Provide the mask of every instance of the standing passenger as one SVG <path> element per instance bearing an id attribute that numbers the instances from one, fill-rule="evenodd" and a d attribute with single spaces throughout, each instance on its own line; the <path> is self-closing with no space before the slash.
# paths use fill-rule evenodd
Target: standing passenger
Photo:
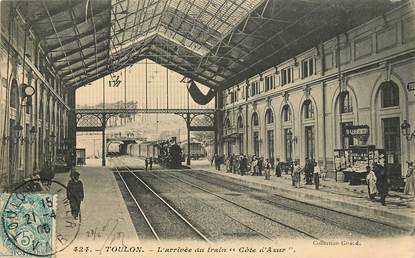
<path id="1" fill-rule="evenodd" d="M 412 161 L 408 161 L 408 169 L 406 175 L 406 180 L 405 184 L 404 193 L 406 195 L 415 195 L 415 176 L 414 172 L 413 163 Z"/>
<path id="2" fill-rule="evenodd" d="M 214 159 L 215 166 L 217 171 L 220 171 L 220 158 L 216 153 Z"/>
<path id="3" fill-rule="evenodd" d="M 318 162 L 314 162 L 314 166 L 313 173 L 315 188 L 317 190 L 319 189 L 319 185 L 321 170 L 319 165 Z"/>
<path id="4" fill-rule="evenodd" d="M 385 200 L 387 195 L 388 195 L 388 191 L 389 185 L 388 187 L 389 181 L 388 175 L 382 163 L 376 165 L 377 175 L 377 177 L 376 186 L 379 192 L 380 196 L 380 201 L 383 206 L 386 206 Z"/>
<path id="5" fill-rule="evenodd" d="M 71 210 L 71 213 L 74 218 L 75 219 L 79 219 L 78 218 L 80 211 L 80 205 L 84 198 L 84 191 L 82 182 L 79 179 L 80 174 L 76 170 L 72 170 L 71 174 L 71 178 L 68 183 L 67 186 L 67 197 L 69 201 Z"/>
<path id="6" fill-rule="evenodd" d="M 148 169 L 148 165 L 149 161 L 148 163 L 148 158 L 145 158 L 145 171 L 149 170 Z"/>
<path id="7" fill-rule="evenodd" d="M 270 180 L 271 166 L 271 164 L 267 158 L 264 165 L 265 170 L 264 171 L 265 176 L 265 180 Z"/>
<path id="8" fill-rule="evenodd" d="M 244 175 L 247 170 L 248 166 L 248 160 L 246 156 L 247 155 L 243 155 L 241 159 L 240 168 L 240 169 L 241 176 L 245 176 Z"/>
<path id="9" fill-rule="evenodd" d="M 306 181 L 306 185 L 308 185 L 312 184 L 312 179 L 311 179 L 313 174 L 314 166 L 314 165 L 310 159 L 307 156 L 305 160 L 306 160 L 304 168 L 305 177 Z"/>
<path id="10" fill-rule="evenodd" d="M 253 176 L 257 174 L 258 165 L 258 161 L 256 157 L 254 155 L 251 162 L 251 167 L 252 171 L 251 175 L 253 175 Z"/>
<path id="11" fill-rule="evenodd" d="M 367 182 L 369 199 L 372 201 L 374 200 L 376 195 L 378 191 L 377 190 L 376 183 L 377 179 L 375 174 L 373 170 L 372 170 L 370 166 L 367 166 L 366 169 L 368 173 L 366 178 Z"/>
<path id="12" fill-rule="evenodd" d="M 262 171 L 264 167 L 264 161 L 263 157 L 260 157 L 258 161 L 257 167 L 258 165 L 258 169 L 257 172 L 258 170 L 258 175 L 260 176 L 262 175 Z"/>
<path id="13" fill-rule="evenodd" d="M 294 161 L 293 171 L 292 174 L 292 178 L 293 184 L 296 188 L 300 188 L 301 171 L 302 170 L 300 166 L 297 161 Z"/>
<path id="14" fill-rule="evenodd" d="M 149 159 L 149 164 L 150 170 L 152 170 L 153 162 L 153 160 L 151 156 Z"/>
<path id="15" fill-rule="evenodd" d="M 237 174 L 238 170 L 239 161 L 238 156 L 233 156 L 233 165 L 232 170 L 234 174 Z"/>
<path id="16" fill-rule="evenodd" d="M 277 177 L 281 177 L 281 171 L 282 173 L 281 168 L 281 163 L 279 158 L 276 159 L 275 170 L 275 174 Z"/>

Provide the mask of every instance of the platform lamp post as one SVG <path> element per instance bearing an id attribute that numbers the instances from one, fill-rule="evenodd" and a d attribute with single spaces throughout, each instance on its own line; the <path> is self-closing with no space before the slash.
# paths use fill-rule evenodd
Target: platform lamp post
<path id="1" fill-rule="evenodd" d="M 412 138 L 415 138 L 415 129 L 412 133 L 411 130 L 411 126 L 406 119 L 405 119 L 401 125 L 401 127 L 402 135 L 405 136 L 408 142 L 412 140 Z"/>

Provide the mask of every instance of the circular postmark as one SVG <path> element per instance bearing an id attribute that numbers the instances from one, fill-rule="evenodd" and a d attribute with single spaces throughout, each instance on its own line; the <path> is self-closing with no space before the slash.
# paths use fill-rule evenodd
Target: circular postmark
<path id="1" fill-rule="evenodd" d="M 10 247 L 17 249 L 12 251 L 17 251 L 36 256 L 50 256 L 67 248 L 75 239 L 79 231 L 81 220 L 80 213 L 77 218 L 72 218 L 71 205 L 70 200 L 66 198 L 68 190 L 65 185 L 57 181 L 53 180 L 48 181 L 49 185 L 49 190 L 44 190 L 36 192 L 28 192 L 29 189 L 39 181 L 37 180 L 31 180 L 25 182 L 14 189 L 5 201 L 2 213 L 2 221 L 3 229 Z"/>

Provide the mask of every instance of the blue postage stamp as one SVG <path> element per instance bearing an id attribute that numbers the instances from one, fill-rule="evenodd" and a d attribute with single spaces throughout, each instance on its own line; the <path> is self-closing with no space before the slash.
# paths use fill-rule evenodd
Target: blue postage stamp
<path id="1" fill-rule="evenodd" d="M 2 193 L 0 196 L 0 207 L 1 223 L 0 238 L 1 242 L 0 247 L 0 256 L 51 256 L 54 252 L 54 244 L 55 214 L 55 210 L 53 206 L 53 197 L 51 194 L 37 193 L 17 193 Z"/>
<path id="2" fill-rule="evenodd" d="M 27 191 L 27 186 L 38 181 L 30 181 L 26 182 L 14 189 L 12 193 L 4 193 L 0 194 L 0 256 L 34 256 L 51 257 L 56 253 L 64 250 L 74 241 L 79 232 L 81 221 L 81 215 L 74 219 L 71 215 L 71 206 L 69 201 L 66 196 L 69 191 L 64 184 L 54 180 L 48 181 L 48 187 L 37 192 Z M 57 226 L 60 221 L 60 228 Z"/>

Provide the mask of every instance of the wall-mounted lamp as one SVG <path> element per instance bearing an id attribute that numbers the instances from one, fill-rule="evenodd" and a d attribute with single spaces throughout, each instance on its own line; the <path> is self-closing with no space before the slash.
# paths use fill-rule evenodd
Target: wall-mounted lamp
<path id="1" fill-rule="evenodd" d="M 405 119 L 401 125 L 401 129 L 402 135 L 404 135 L 406 137 L 407 141 L 411 141 L 413 137 L 414 139 L 415 137 L 415 131 L 411 132 L 411 126 L 406 119 Z"/>

